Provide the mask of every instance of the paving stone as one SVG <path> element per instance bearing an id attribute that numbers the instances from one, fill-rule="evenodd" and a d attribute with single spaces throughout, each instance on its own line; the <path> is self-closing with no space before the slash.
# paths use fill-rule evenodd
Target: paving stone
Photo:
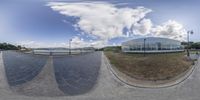
<path id="1" fill-rule="evenodd" d="M 45 56 L 41 56 L 29 54 L 19 53 L 21 52 L 9 51 L 4 51 L 3 53 L 3 57 L 5 69 L 8 82 L 10 86 L 14 86 L 22 84 L 33 79 L 41 70 L 45 64 L 47 60 L 47 57 Z"/>
<path id="2" fill-rule="evenodd" d="M 58 57 L 54 57 L 54 66 L 56 79 L 60 89 L 65 93 L 69 95 L 74 95 L 86 93 L 87 91 L 91 90 L 94 85 L 95 85 L 97 80 L 100 67 L 101 63 L 101 53 L 99 52 L 94 52 L 96 53 L 91 53 L 80 55 L 72 56 Z"/>

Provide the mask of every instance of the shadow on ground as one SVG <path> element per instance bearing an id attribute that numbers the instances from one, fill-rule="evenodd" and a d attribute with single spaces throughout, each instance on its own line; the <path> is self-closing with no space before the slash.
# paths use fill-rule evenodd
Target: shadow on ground
<path id="1" fill-rule="evenodd" d="M 101 65 L 101 54 L 100 52 L 96 52 L 94 53 L 90 53 L 82 55 L 76 56 L 55 57 L 54 56 L 53 64 L 54 62 L 54 67 L 56 80 L 58 84 L 60 90 L 62 91 L 67 95 L 74 95 L 83 94 L 88 92 L 93 88 L 97 81 L 98 76 L 100 67 Z"/>
<path id="2" fill-rule="evenodd" d="M 14 86 L 22 84 L 32 80 L 34 77 L 38 75 L 43 67 L 46 63 L 48 57 L 35 55 L 28 54 L 24 54 L 19 52 L 9 51 L 5 51 L 3 54 L 3 58 L 5 69 L 6 74 L 8 82 L 8 83 L 10 86 Z"/>
<path id="3" fill-rule="evenodd" d="M 92 90 L 97 82 L 98 77 L 101 64 L 101 52 L 97 52 L 78 55 L 70 56 L 47 56 L 28 54 L 12 51 L 6 51 L 4 52 L 3 53 L 3 61 L 7 79 L 9 85 L 11 90 L 16 93 L 28 96 L 56 96 L 73 95 L 77 95 L 87 93 Z"/>

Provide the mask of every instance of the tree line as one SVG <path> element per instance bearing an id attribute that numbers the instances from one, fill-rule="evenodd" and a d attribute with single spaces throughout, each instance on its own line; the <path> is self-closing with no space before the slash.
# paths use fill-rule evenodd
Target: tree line
<path id="1" fill-rule="evenodd" d="M 188 48 L 188 43 L 186 42 L 185 42 L 180 43 L 186 47 L 184 48 L 195 49 L 200 49 L 200 42 L 189 42 L 189 47 Z"/>
<path id="2" fill-rule="evenodd" d="M 200 42 L 196 42 L 198 43 L 192 43 L 189 48 L 194 49 L 200 49 Z"/>
<path id="3" fill-rule="evenodd" d="M 16 46 L 12 44 L 6 43 L 0 43 L 0 49 L 3 50 L 21 50 L 22 47 L 20 45 Z"/>

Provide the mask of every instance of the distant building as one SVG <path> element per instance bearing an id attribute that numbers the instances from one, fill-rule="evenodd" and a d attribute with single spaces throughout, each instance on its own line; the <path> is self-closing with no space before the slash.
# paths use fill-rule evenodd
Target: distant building
<path id="1" fill-rule="evenodd" d="M 181 42 L 176 40 L 164 38 L 156 37 L 149 37 L 147 38 L 143 38 L 135 39 L 122 43 L 122 51 L 125 52 L 142 53 L 145 51 L 147 53 L 151 53 L 168 52 L 177 52 L 184 51 L 184 47 L 181 44 Z"/>

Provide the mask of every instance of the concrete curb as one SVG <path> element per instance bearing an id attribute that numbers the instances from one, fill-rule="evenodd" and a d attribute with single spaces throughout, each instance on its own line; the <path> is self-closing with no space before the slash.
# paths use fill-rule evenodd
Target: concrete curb
<path id="1" fill-rule="evenodd" d="M 200 57 L 198 60 L 195 65 L 191 66 L 191 68 L 190 68 L 186 71 L 180 75 L 179 75 L 176 77 L 170 80 L 159 82 L 154 82 L 137 80 L 130 77 L 121 72 L 110 64 L 110 62 L 107 57 L 106 57 L 104 53 L 103 52 L 103 57 L 102 57 L 104 61 L 108 67 L 108 68 L 113 75 L 115 77 L 121 82 L 127 85 L 132 87 L 145 88 L 165 88 L 174 86 L 179 84 L 183 82 L 188 79 L 193 72 L 196 67 L 199 63 L 200 61 Z"/>
<path id="2" fill-rule="evenodd" d="M 12 92 L 9 87 L 6 75 L 4 63 L 3 58 L 3 51 L 0 51 L 0 87 L 1 93 L 3 90 L 3 92 L 11 94 Z"/>

